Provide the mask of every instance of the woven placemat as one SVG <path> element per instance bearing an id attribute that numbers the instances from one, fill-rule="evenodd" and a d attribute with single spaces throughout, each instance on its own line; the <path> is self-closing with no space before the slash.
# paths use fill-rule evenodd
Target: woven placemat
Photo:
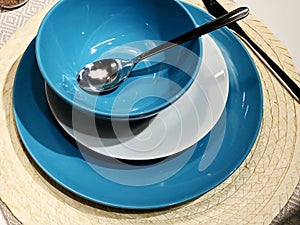
<path id="1" fill-rule="evenodd" d="M 129 211 L 109 208 L 104 206 L 95 206 L 84 201 L 63 190 L 45 176 L 27 156 L 26 151 L 19 138 L 15 125 L 12 110 L 12 89 L 14 77 L 20 57 L 36 34 L 39 24 L 49 7 L 36 15 L 16 32 L 0 51 L 0 89 L 1 93 L 0 108 L 0 130 L 1 134 L 0 143 L 0 166 L 0 196 L 16 218 L 24 224 L 165 224 L 269 224 L 288 200 L 292 194 L 300 177 L 300 107 L 279 84 L 262 63 L 252 54 L 261 76 L 264 98 L 264 111 L 262 125 L 258 138 L 250 154 L 239 168 L 224 182 L 206 194 L 192 201 L 170 209 L 152 212 Z M 286 71 L 299 84 L 300 78 L 287 51 L 282 45 L 263 24 L 250 15 L 241 25 L 252 38 Z M 236 6 L 228 0 L 221 0 L 227 9 L 231 9 Z M 189 0 L 187 1 L 203 8 L 201 1 Z"/>

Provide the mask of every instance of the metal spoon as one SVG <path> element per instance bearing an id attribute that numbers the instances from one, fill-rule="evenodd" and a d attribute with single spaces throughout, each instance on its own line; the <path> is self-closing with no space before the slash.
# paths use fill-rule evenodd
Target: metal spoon
<path id="1" fill-rule="evenodd" d="M 146 58 L 183 43 L 198 37 L 242 19 L 246 17 L 249 13 L 249 9 L 246 7 L 240 7 L 222 16 L 177 37 L 156 47 L 145 52 L 130 60 L 117 59 L 104 59 L 93 62 L 88 64 L 79 71 L 77 75 L 77 81 L 80 87 L 84 90 L 90 93 L 97 94 L 115 89 L 117 87 L 127 78 L 137 63 Z"/>

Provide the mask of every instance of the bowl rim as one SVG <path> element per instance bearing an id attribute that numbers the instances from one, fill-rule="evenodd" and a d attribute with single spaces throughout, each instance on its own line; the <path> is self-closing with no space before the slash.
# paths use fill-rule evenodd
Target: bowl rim
<path id="1" fill-rule="evenodd" d="M 148 118 L 155 115 L 155 114 L 169 106 L 179 99 L 190 87 L 198 74 L 202 60 L 203 54 L 203 48 L 202 41 L 201 37 L 196 38 L 198 42 L 199 48 L 199 52 L 195 53 L 198 58 L 197 64 L 192 75 L 189 76 L 191 77 L 189 80 L 176 95 L 170 98 L 166 101 L 151 108 L 151 110 L 132 112 L 121 113 L 111 112 L 106 112 L 102 111 L 96 107 L 89 107 L 84 105 L 77 101 L 75 101 L 71 98 L 58 91 L 54 83 L 49 80 L 47 73 L 44 66 L 42 62 L 43 61 L 39 53 L 41 50 L 40 44 L 41 42 L 41 37 L 40 35 L 44 28 L 46 22 L 49 17 L 53 14 L 55 10 L 68 0 L 60 0 L 49 10 L 43 19 L 38 29 L 36 37 L 35 47 L 35 51 L 38 67 L 44 79 L 51 89 L 66 102 L 74 107 L 80 111 L 93 114 L 97 117 L 105 119 L 126 120 L 134 120 Z M 195 27 L 199 26 L 193 16 L 183 3 L 179 0 L 168 0 L 174 2 L 183 10 L 184 10 Z"/>

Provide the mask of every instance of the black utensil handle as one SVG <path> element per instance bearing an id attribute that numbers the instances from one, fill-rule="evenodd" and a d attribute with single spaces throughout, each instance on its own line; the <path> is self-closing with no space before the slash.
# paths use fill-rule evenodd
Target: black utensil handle
<path id="1" fill-rule="evenodd" d="M 300 89 L 298 85 L 277 65 L 257 44 L 250 38 L 238 24 L 232 24 L 228 27 L 236 32 L 254 52 L 265 64 L 281 84 L 299 104 L 300 102 Z"/>
<path id="2" fill-rule="evenodd" d="M 240 7 L 236 9 L 215 19 L 188 32 L 181 35 L 150 50 L 136 57 L 134 60 L 136 63 L 146 58 L 163 51 L 191 40 L 199 37 L 205 34 L 215 30 L 244 18 L 249 14 L 249 9 L 246 7 Z"/>

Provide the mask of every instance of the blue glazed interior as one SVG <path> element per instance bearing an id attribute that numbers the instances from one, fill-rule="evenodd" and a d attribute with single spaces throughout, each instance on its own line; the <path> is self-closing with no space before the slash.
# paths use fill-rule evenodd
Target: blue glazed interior
<path id="1" fill-rule="evenodd" d="M 179 98 L 190 86 L 198 71 L 202 55 L 201 38 L 190 41 L 184 44 L 151 57 L 139 63 L 134 70 L 131 77 L 126 80 L 118 89 L 110 93 L 98 96 L 89 94 L 80 89 L 76 80 L 77 72 L 86 64 L 102 58 L 132 58 L 143 52 L 194 28 L 196 25 L 189 13 L 179 2 L 172 0 L 148 0 L 144 1 L 136 0 L 118 0 L 113 3 L 108 0 L 95 1 L 91 0 L 86 1 L 76 0 L 62 0 L 51 9 L 44 19 L 39 29 L 36 41 L 36 52 L 38 64 L 43 76 L 48 84 L 56 93 L 70 104 L 87 111 L 98 114 L 99 116 L 120 118 L 124 117 L 139 118 L 153 115 Z"/>

